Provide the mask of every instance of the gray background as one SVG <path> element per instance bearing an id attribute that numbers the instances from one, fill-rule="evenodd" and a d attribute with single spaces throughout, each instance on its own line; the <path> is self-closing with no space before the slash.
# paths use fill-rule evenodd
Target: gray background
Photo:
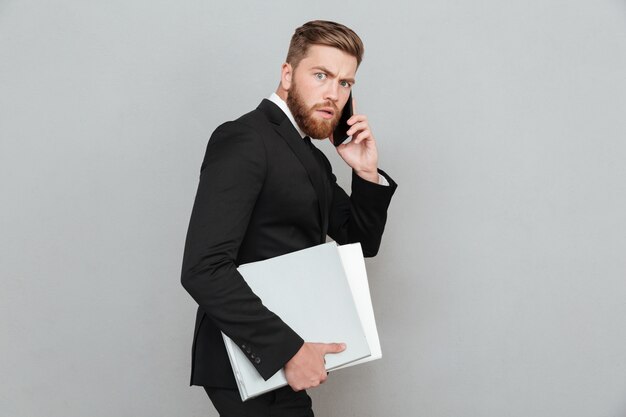
<path id="1" fill-rule="evenodd" d="M 247 112 L 275 89 L 290 37 L 295 27 L 313 18 L 338 20 L 354 28 L 365 41 L 366 53 L 355 90 L 359 111 L 368 115 L 380 149 L 380 164 L 401 184 L 392 204 L 382 250 L 368 265 L 384 357 L 381 361 L 334 373 L 325 385 L 311 392 L 318 416 L 521 416 L 616 417 L 626 415 L 626 167 L 626 4 L 622 1 L 558 0 L 402 2 L 234 2 L 134 0 L 36 2 L 0 0 L 0 289 L 0 415 L 9 417 L 216 416 L 202 389 L 187 387 L 195 305 L 179 283 L 183 244 L 207 138 L 217 125 Z M 343 185 L 349 187 L 349 169 L 323 144 Z"/>

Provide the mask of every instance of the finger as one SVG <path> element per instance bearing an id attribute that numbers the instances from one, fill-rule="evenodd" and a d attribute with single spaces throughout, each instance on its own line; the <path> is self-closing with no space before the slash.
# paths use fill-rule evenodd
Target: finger
<path id="1" fill-rule="evenodd" d="M 354 137 L 353 135 L 353 141 L 355 145 L 357 145 L 364 141 L 369 140 L 367 139 L 372 140 L 371 137 L 372 139 L 371 131 L 367 130 L 366 130 L 358 132 Z"/>
<path id="2" fill-rule="evenodd" d="M 353 96 L 352 99 L 352 103 L 353 113 L 356 113 L 356 102 Z"/>
<path id="3" fill-rule="evenodd" d="M 325 344 L 324 349 L 325 354 L 328 353 L 338 353 L 343 351 L 347 348 L 345 343 L 327 343 L 329 344 Z"/>
<path id="4" fill-rule="evenodd" d="M 344 148 L 345 150 L 346 144 L 344 143 L 340 145 L 336 147 L 335 148 L 336 152 L 341 155 L 343 151 Z"/>
<path id="5" fill-rule="evenodd" d="M 356 132 L 365 130 L 369 128 L 369 124 L 365 121 L 361 121 L 351 126 L 353 127 L 348 129 L 347 134 L 350 136 L 354 135 Z"/>
<path id="6" fill-rule="evenodd" d="M 295 385 L 297 384 L 291 385 L 290 383 L 290 387 L 291 387 L 293 391 L 298 392 L 302 390 L 303 388 L 299 385 Z"/>
<path id="7" fill-rule="evenodd" d="M 356 123 L 359 122 L 363 121 L 367 121 L 367 116 L 359 114 L 353 114 L 346 122 L 347 124 L 351 126 Z"/>

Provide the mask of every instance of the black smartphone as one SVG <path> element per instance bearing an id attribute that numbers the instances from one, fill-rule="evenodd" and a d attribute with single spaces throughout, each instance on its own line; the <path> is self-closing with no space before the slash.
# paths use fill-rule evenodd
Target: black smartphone
<path id="1" fill-rule="evenodd" d="M 343 143 L 349 137 L 347 133 L 350 127 L 347 123 L 348 119 L 353 115 L 352 96 L 352 91 L 349 96 L 348 100 L 343 110 L 339 121 L 337 126 L 333 132 L 333 143 L 335 147 L 336 147 Z"/>

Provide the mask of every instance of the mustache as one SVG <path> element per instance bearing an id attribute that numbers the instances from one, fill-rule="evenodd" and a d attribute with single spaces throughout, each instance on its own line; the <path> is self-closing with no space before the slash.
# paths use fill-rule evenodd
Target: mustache
<path id="1" fill-rule="evenodd" d="M 326 101 L 328 102 L 320 103 L 316 104 L 312 106 L 310 110 L 313 111 L 320 108 L 330 107 L 331 108 L 337 113 L 339 112 L 339 110 L 335 103 L 334 103 L 330 101 Z"/>

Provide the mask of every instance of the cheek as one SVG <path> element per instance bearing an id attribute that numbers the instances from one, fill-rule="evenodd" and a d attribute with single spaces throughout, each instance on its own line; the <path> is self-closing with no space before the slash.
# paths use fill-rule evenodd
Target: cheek
<path id="1" fill-rule="evenodd" d="M 311 95 L 311 90 L 303 92 L 303 93 L 301 97 L 305 104 L 309 109 L 314 106 L 320 102 L 320 99 L 316 99 L 316 98 L 312 93 Z"/>
<path id="2" fill-rule="evenodd" d="M 321 95 L 319 83 L 313 81 L 307 80 L 298 83 L 298 87 L 299 93 L 306 102 L 310 105 L 317 103 L 319 100 L 319 96 Z"/>
<path id="3" fill-rule="evenodd" d="M 348 100 L 350 95 L 350 91 L 346 91 L 341 93 L 340 103 L 342 103 L 343 104 L 339 107 L 342 109 L 348 104 Z"/>

